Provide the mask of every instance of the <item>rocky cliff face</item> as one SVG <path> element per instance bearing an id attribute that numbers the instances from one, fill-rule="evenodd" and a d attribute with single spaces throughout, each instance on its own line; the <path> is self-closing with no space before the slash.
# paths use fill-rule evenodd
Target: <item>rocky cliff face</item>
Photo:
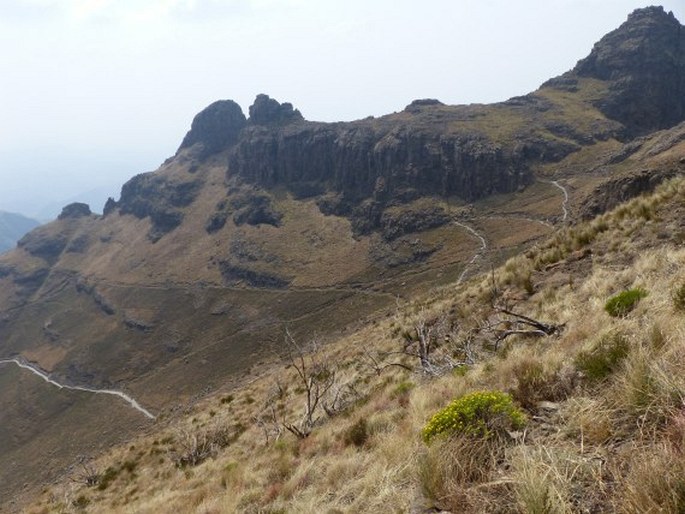
<path id="1" fill-rule="evenodd" d="M 216 102 L 197 115 L 177 154 L 196 161 L 191 170 L 212 155 L 224 152 L 228 162 L 228 182 L 241 182 L 265 189 L 284 186 L 297 198 L 316 197 L 322 212 L 351 217 L 357 234 L 380 228 L 383 211 L 388 206 L 405 203 L 426 195 L 445 197 L 455 196 L 470 201 L 493 194 L 513 192 L 524 187 L 533 180 L 531 163 L 561 159 L 578 148 L 577 143 L 554 136 L 546 138 L 533 137 L 528 129 L 498 141 L 485 131 L 464 128 L 464 121 L 488 116 L 485 107 L 448 107 L 436 100 L 417 100 L 402 112 L 376 119 L 372 118 L 348 123 L 328 123 L 308 122 L 290 103 L 281 103 L 264 95 L 258 95 L 246 119 L 238 105 L 231 101 Z M 152 218 L 154 241 L 182 222 L 176 190 L 162 175 L 138 175 L 123 187 L 120 202 L 107 204 L 106 214 L 119 207 L 121 213 Z M 549 107 L 543 100 L 532 100 L 500 105 L 501 109 L 518 119 L 522 111 L 528 115 L 546 111 Z M 209 233 L 221 229 L 227 217 L 226 209 L 218 208 L 217 213 L 207 224 Z M 194 196 L 183 190 L 183 205 L 192 203 Z M 268 224 L 277 225 L 277 218 L 268 215 Z M 261 223 L 264 216 L 257 216 L 252 224 Z"/>
<path id="2" fill-rule="evenodd" d="M 511 192 L 531 180 L 522 149 L 506 148 L 478 135 L 444 134 L 439 127 L 415 130 L 410 120 L 405 122 L 387 123 L 380 126 L 371 120 L 345 124 L 328 124 L 301 122 L 281 128 L 258 126 L 246 128 L 229 159 L 229 174 L 240 176 L 245 180 L 266 187 L 282 184 L 305 196 L 311 191 L 332 189 L 353 200 L 371 197 L 383 199 L 404 190 L 416 195 L 434 194 L 444 196 L 456 195 L 466 199 L 475 199 L 494 193 Z"/>

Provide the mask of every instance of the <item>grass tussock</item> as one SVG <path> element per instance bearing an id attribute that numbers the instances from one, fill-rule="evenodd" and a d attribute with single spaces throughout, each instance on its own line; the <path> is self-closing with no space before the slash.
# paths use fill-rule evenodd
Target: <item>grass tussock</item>
<path id="1" fill-rule="evenodd" d="M 641 299 L 647 296 L 647 291 L 642 288 L 638 287 L 624 291 L 613 296 L 607 301 L 604 308 L 609 315 L 613 317 L 623 317 L 632 311 Z"/>
<path id="2" fill-rule="evenodd" d="M 515 382 L 510 391 L 515 401 L 523 407 L 529 410 L 535 409 L 540 402 L 547 401 L 553 402 L 565 399 L 575 387 L 576 378 L 573 368 L 566 366 L 550 355 L 545 358 L 528 356 L 524 356 L 512 364 L 512 371 Z"/>
<path id="3" fill-rule="evenodd" d="M 665 443 L 660 443 L 640 448 L 630 448 L 635 453 L 630 459 L 632 466 L 623 478 L 614 504 L 617 511 L 623 513 L 648 512 L 669 512 L 676 513 L 685 511 L 685 459 L 681 449 Z"/>
<path id="4" fill-rule="evenodd" d="M 628 356 L 630 349 L 630 341 L 626 336 L 620 333 L 611 333 L 607 334 L 603 334 L 589 349 L 580 351 L 575 358 L 575 363 L 576 367 L 588 381 L 595 382 L 602 380 L 606 378 L 619 367 L 623 360 Z"/>
<path id="5" fill-rule="evenodd" d="M 682 312 L 685 311 L 685 282 L 676 285 L 673 290 L 672 297 L 674 308 L 678 311 Z"/>
<path id="6" fill-rule="evenodd" d="M 483 484 L 490 484 L 496 472 L 498 461 L 504 457 L 505 446 L 500 438 L 475 439 L 458 434 L 448 437 L 439 439 L 429 446 L 419 459 L 418 474 L 423 493 L 437 509 L 455 512 L 488 512 L 488 506 L 495 505 L 497 495 L 501 493 L 505 484 L 492 484 L 483 488 Z"/>

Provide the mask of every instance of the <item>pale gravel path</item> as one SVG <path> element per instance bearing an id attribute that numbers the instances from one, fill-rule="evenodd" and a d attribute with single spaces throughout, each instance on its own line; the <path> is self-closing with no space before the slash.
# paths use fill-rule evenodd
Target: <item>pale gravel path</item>
<path id="1" fill-rule="evenodd" d="M 566 221 L 568 217 L 568 211 L 567 206 L 569 199 L 568 190 L 557 181 L 555 180 L 550 182 L 554 186 L 561 190 L 564 196 L 564 199 L 562 203 L 562 210 L 563 214 L 562 221 Z"/>
<path id="2" fill-rule="evenodd" d="M 95 394 L 105 394 L 119 397 L 129 404 L 133 408 L 141 413 L 150 419 L 155 419 L 155 416 L 139 404 L 135 399 L 120 391 L 107 389 L 97 389 L 80 386 L 72 386 L 61 384 L 53 379 L 46 373 L 42 370 L 21 359 L 13 358 L 11 359 L 0 359 L 0 364 L 7 364 L 12 363 L 23 369 L 25 369 L 38 376 L 48 383 L 60 389 L 64 389 L 87 392 Z"/>
<path id="3" fill-rule="evenodd" d="M 483 236 L 477 231 L 472 227 L 463 223 L 454 220 L 454 224 L 461 227 L 465 229 L 480 240 L 481 247 L 477 251 L 466 265 L 464 269 L 460 275 L 456 283 L 458 285 L 462 283 L 469 269 L 482 255 L 486 251 L 488 247 L 487 242 Z"/>

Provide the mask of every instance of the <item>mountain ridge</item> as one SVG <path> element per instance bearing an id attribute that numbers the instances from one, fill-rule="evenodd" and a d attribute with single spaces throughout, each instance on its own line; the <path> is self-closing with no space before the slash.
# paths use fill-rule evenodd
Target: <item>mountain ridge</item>
<path id="1" fill-rule="evenodd" d="M 612 75 L 606 80 L 572 70 L 528 95 L 486 106 L 447 106 L 431 99 L 412 102 L 404 111 L 377 118 L 330 124 L 306 121 L 295 107 L 260 94 L 246 116 L 234 101 L 216 101 L 197 115 L 177 152 L 155 172 L 137 175 L 123 186 L 119 201 L 109 200 L 101 217 L 82 204 L 67 206 L 59 219 L 26 235 L 16 250 L 0 257 L 0 358 L 22 357 L 68 384 L 127 391 L 165 422 L 210 391 L 250 381 L 281 349 L 284 329 L 299 339 L 315 333 L 324 342 L 388 315 L 400 300 L 455 282 L 499 264 L 583 215 L 592 216 L 683 172 L 682 127 L 666 115 L 630 123 L 623 115 L 642 112 L 645 106 L 619 113 L 620 122 L 606 106 L 635 88 Z M 84 448 L 114 444 L 140 428 L 141 420 L 118 424 L 104 403 L 98 403 L 93 428 L 81 445 L 60 450 L 55 462 L 73 462 Z M 30 415 L 65 432 L 72 430 L 69 412 L 84 413 L 89 399 L 63 395 L 50 401 L 67 406 L 59 415 L 50 405 Z M 13 451 L 39 456 L 53 439 L 38 422 L 30 440 L 9 431 L 0 438 Z M 648 17 L 657 27 L 673 25 L 662 9 L 637 10 L 618 31 L 627 42 Z M 8 495 L 35 471 L 0 474 L 0 495 Z M 17 406 L 21 391 L 8 387 L 5 400 Z M 31 395 L 38 395 L 35 384 L 26 384 Z M 683 99 L 667 97 L 675 105 Z"/>
<path id="2" fill-rule="evenodd" d="M 671 127 L 685 119 L 685 32 L 674 16 L 658 6 L 635 10 L 624 24 L 597 42 L 589 56 L 579 61 L 573 70 L 546 82 L 537 92 L 489 106 L 447 106 L 435 100 L 417 100 L 401 112 L 371 119 L 333 123 L 309 122 L 289 103 L 282 104 L 264 94 L 258 95 L 247 119 L 232 99 L 213 103 L 196 116 L 175 157 L 201 161 L 220 152 L 228 152 L 227 181 L 238 180 L 267 189 L 283 186 L 298 198 L 316 197 L 322 212 L 349 217 L 359 235 L 378 229 L 385 208 L 427 195 L 456 196 L 468 202 L 494 194 L 511 193 L 531 184 L 536 167 L 560 160 L 586 146 L 612 138 L 624 140 L 652 131 Z M 180 224 L 173 199 L 152 214 L 157 229 L 154 238 Z M 121 201 L 125 212 L 135 212 L 144 217 L 148 212 L 130 210 L 134 187 L 124 186 Z M 569 109 L 588 111 L 570 123 L 563 118 Z M 193 200 L 184 192 L 179 192 L 180 202 Z M 495 129 L 498 120 L 508 120 Z"/>

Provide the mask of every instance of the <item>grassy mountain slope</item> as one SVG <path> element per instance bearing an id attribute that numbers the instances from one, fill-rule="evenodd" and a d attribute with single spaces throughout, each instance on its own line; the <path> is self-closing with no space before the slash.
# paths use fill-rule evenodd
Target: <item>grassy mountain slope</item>
<path id="1" fill-rule="evenodd" d="M 593 49 L 594 62 L 619 71 L 605 76 L 599 66 L 580 66 L 529 95 L 493 105 L 446 106 L 432 100 L 415 101 L 401 113 L 349 123 L 324 124 L 305 121 L 293 107 L 259 95 L 247 119 L 235 102 L 219 101 L 197 115 L 177 154 L 155 172 L 136 176 L 123 187 L 120 200 L 108 202 L 101 217 L 80 204 L 69 205 L 57 220 L 26 235 L 16 249 L 0 257 L 0 358 L 22 357 L 66 385 L 125 390 L 158 417 L 153 423 L 129 408 L 126 417 L 117 415 L 123 404 L 81 394 L 53 395 L 45 381 L 22 379 L 22 388 L 0 388 L 0 401 L 20 417 L 0 433 L 0 444 L 13 450 L 0 455 L 0 498 L 34 494 L 38 485 L 84 456 L 146 430 L 156 431 L 178 423 L 179 412 L 205 401 L 209 392 L 255 384 L 271 388 L 258 376 L 275 373 L 274 357 L 288 349 L 282 340 L 286 327 L 297 342 L 314 338 L 333 345 L 348 334 L 367 334 L 365 349 L 377 353 L 396 344 L 374 328 L 383 325 L 382 317 L 417 297 L 432 297 L 440 287 L 461 291 L 464 281 L 547 239 L 570 222 L 593 216 L 682 173 L 684 124 L 671 126 L 681 98 L 657 87 L 635 97 L 633 89 L 641 84 L 641 65 L 631 51 L 668 49 L 668 59 L 659 59 L 658 76 L 684 75 L 679 47 L 680 23 L 661 9 L 642 9 Z M 242 419 L 217 436 L 222 443 L 245 441 L 240 433 L 254 425 L 258 396 L 245 397 L 238 414 Z M 615 97 L 630 98 L 632 112 L 643 113 L 639 101 L 673 106 L 666 115 L 633 120 L 622 110 L 620 123 L 614 118 Z M 561 240 L 534 257 L 536 270 L 566 257 Z M 528 295 L 537 295 L 536 271 L 526 269 L 509 279 Z M 389 375 L 354 387 L 364 399 Z M 24 411 L 22 397 L 46 399 L 44 408 Z M 121 506 L 123 499 L 108 497 L 109 484 L 99 504 Z M 80 430 L 81 438 L 62 445 L 60 435 Z M 172 444 L 160 450 L 167 466 Z M 157 501 L 149 490 L 137 499 Z M 423 411 L 406 430 L 414 433 Z M 356 364 L 349 365 L 350 380 L 356 380 Z M 6 363 L 0 373 L 19 374 Z M 51 467 L 43 467 L 43 455 L 50 455 Z M 407 327 L 396 321 L 398 335 Z"/>
<path id="2" fill-rule="evenodd" d="M 310 370 L 335 375 L 335 384 L 323 398 L 332 412 L 316 411 L 320 419 L 307 438 L 296 438 L 284 426 L 298 423 L 306 403 L 304 387 L 297 374 L 297 353 L 241 388 L 210 395 L 164 426 L 74 470 L 74 480 L 48 489 L 30 512 L 158 512 L 170 506 L 186 512 L 431 512 L 435 509 L 457 512 L 678 512 L 685 504 L 682 460 L 683 424 L 682 415 L 685 288 L 683 237 L 685 230 L 685 180 L 680 176 L 661 185 L 654 193 L 625 203 L 597 218 L 565 228 L 494 270 L 477 276 L 459 286 L 439 287 L 417 299 L 401 303 L 369 324 L 302 357 Z M 420 435 L 428 419 L 453 399 L 475 391 L 507 391 L 526 416 L 524 429 L 498 432 L 492 424 L 493 437 L 455 433 L 425 443 Z M 438 375 L 427 374 L 417 358 L 409 355 L 408 342 L 429 327 L 435 329 L 431 357 L 436 365 L 443 354 L 465 363 Z M 504 309 L 560 328 L 551 336 L 513 334 L 492 345 L 515 321 Z M 604 309 L 608 299 L 638 287 L 647 294 L 622 316 L 612 316 Z M 685 143 L 680 142 L 672 154 L 685 156 Z M 91 486 L 81 483 L 88 472 L 95 478 Z"/>

